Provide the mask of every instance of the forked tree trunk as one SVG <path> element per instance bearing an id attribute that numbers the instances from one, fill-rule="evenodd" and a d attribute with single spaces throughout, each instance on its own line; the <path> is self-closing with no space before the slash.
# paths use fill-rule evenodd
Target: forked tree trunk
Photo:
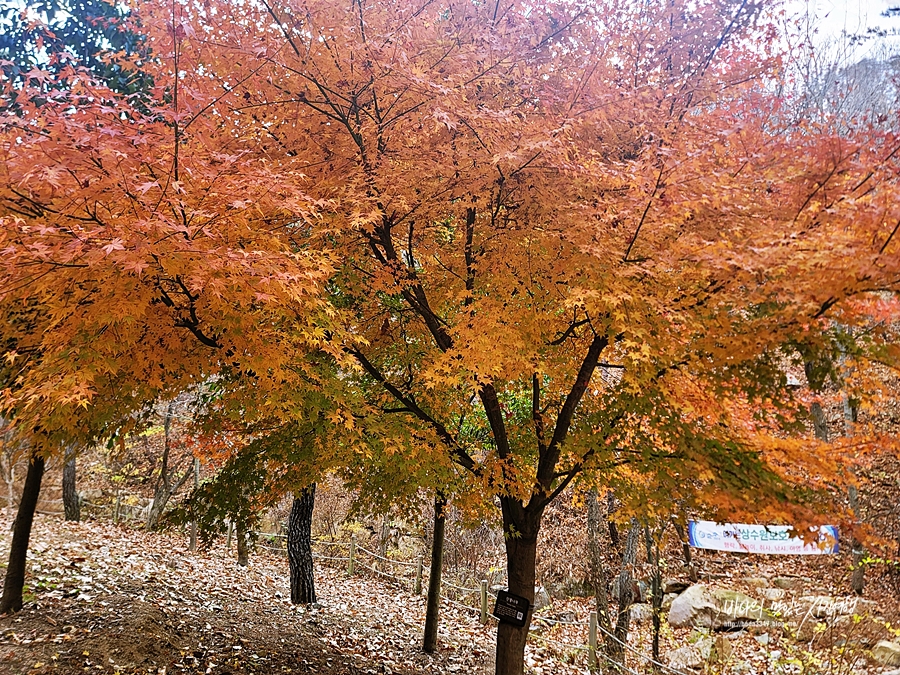
<path id="1" fill-rule="evenodd" d="M 439 622 L 440 594 L 446 517 L 445 517 L 446 499 L 439 493 L 434 502 L 434 512 L 433 535 L 429 581 L 426 602 L 426 613 L 423 644 L 423 650 L 427 653 L 434 653 L 437 648 L 437 638 Z"/>
<path id="2" fill-rule="evenodd" d="M 508 588 L 510 593 L 526 598 L 529 603 L 530 610 L 523 627 L 503 622 L 498 623 L 495 675 L 522 675 L 524 671 L 524 652 L 533 608 L 535 584 L 535 569 L 537 540 L 543 509 L 523 507 L 518 501 L 508 497 L 500 497 L 503 516 L 503 527 L 507 560 Z"/>
<path id="3" fill-rule="evenodd" d="M 4 584 L 2 598 L 0 598 L 0 615 L 19 611 L 23 604 L 23 592 L 28 545 L 45 466 L 44 457 L 34 454 L 29 465 L 17 514 L 13 528 L 13 534 Z"/>
<path id="4" fill-rule="evenodd" d="M 311 531 L 316 485 L 314 483 L 295 494 L 288 522 L 287 547 L 290 568 L 291 600 L 292 604 L 310 604 L 316 602 L 313 559 L 311 545 Z"/>
<path id="5" fill-rule="evenodd" d="M 63 470 L 62 483 L 62 494 L 65 516 L 66 521 L 80 522 L 80 502 L 76 487 L 76 457 L 75 448 L 69 444 L 65 451 L 65 462 Z"/>
<path id="6" fill-rule="evenodd" d="M 625 543 L 625 549 L 619 574 L 616 581 L 618 592 L 617 618 L 613 636 L 609 636 L 607 640 L 607 652 L 613 661 L 624 664 L 625 647 L 627 643 L 630 626 L 630 607 L 635 601 L 632 569 L 636 561 L 640 528 L 637 520 L 633 518 Z"/>

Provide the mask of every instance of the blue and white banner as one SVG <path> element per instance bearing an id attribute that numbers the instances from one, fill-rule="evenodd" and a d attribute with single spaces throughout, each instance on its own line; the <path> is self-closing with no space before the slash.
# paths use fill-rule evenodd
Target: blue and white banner
<path id="1" fill-rule="evenodd" d="M 805 555 L 833 554 L 838 553 L 838 531 L 835 526 L 827 525 L 820 526 L 817 532 L 816 541 L 805 543 L 801 537 L 790 537 L 791 526 L 784 526 L 741 524 L 720 524 L 710 521 L 689 521 L 689 542 L 692 547 L 723 551 L 768 554 Z"/>

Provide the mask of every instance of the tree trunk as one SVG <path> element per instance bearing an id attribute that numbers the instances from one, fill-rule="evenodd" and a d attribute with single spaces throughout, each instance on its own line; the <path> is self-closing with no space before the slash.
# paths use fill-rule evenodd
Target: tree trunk
<path id="1" fill-rule="evenodd" d="M 246 567 L 249 563 L 249 551 L 248 534 L 245 529 L 245 526 L 241 523 L 236 523 L 237 554 L 238 558 L 238 565 Z"/>
<path id="2" fill-rule="evenodd" d="M 64 506 L 65 521 L 80 522 L 80 500 L 76 488 L 76 455 L 74 447 L 67 446 L 65 452 L 65 462 L 63 470 L 62 483 L 62 494 Z"/>
<path id="3" fill-rule="evenodd" d="M 189 550 L 192 552 L 196 552 L 197 548 L 198 524 L 196 520 L 192 520 L 190 527 L 190 531 Z M 200 465 L 199 459 L 195 457 L 193 461 L 194 487 L 195 491 L 199 487 Z"/>
<path id="4" fill-rule="evenodd" d="M 654 661 L 659 662 L 659 641 L 661 625 L 662 581 L 660 563 L 660 541 L 664 532 L 664 527 L 659 530 L 659 535 L 655 537 L 649 526 L 644 527 L 648 563 L 651 569 L 651 597 L 652 619 L 652 657 Z"/>
<path id="5" fill-rule="evenodd" d="M 520 502 L 508 497 L 500 497 L 503 516 L 503 527 L 507 560 L 508 586 L 509 592 L 527 599 L 530 607 L 529 614 L 525 619 L 525 625 L 520 627 L 504 622 L 498 623 L 495 675 L 522 675 L 524 671 L 524 652 L 533 608 L 535 584 L 535 569 L 537 541 L 543 509 L 531 509 L 522 506 Z"/>
<path id="6" fill-rule="evenodd" d="M 863 595 L 865 586 L 865 569 L 866 565 L 864 561 L 866 556 L 862 543 L 854 536 L 851 541 L 852 553 L 852 570 L 850 582 L 851 590 L 858 595 Z M 849 488 L 849 500 L 851 509 L 853 513 L 855 522 L 859 523 L 861 517 L 858 496 L 858 491 L 856 486 L 851 485 Z"/>
<path id="7" fill-rule="evenodd" d="M 620 572 L 616 582 L 618 590 L 617 620 L 613 636 L 609 636 L 606 641 L 607 652 L 611 659 L 619 663 L 624 663 L 625 652 L 630 624 L 630 607 L 634 600 L 632 569 L 636 561 L 638 545 L 639 527 L 637 520 L 633 518 L 626 540 Z"/>
<path id="8" fill-rule="evenodd" d="M 2 598 L 0 598 L 0 615 L 19 611 L 23 604 L 23 592 L 28 546 L 36 507 L 38 500 L 46 460 L 42 456 L 34 454 L 29 465 L 17 514 L 13 528 L 13 534 L 4 584 Z"/>
<path id="9" fill-rule="evenodd" d="M 442 570 L 443 552 L 445 536 L 445 514 L 446 500 L 440 492 L 435 498 L 434 507 L 434 528 L 432 545 L 429 581 L 426 602 L 426 613 L 423 646 L 423 650 L 427 653 L 434 653 L 437 647 L 437 639 L 439 620 L 440 594 Z"/>
<path id="10" fill-rule="evenodd" d="M 677 520 L 673 520 L 673 524 L 677 535 L 681 543 L 683 556 L 685 567 L 688 573 L 690 581 L 694 583 L 699 582 L 699 574 L 692 562 L 692 557 L 690 545 L 683 526 Z"/>
<path id="11" fill-rule="evenodd" d="M 602 556 L 600 541 L 601 516 L 598 495 L 596 489 L 591 489 L 587 498 L 588 551 L 589 561 L 589 582 L 595 597 L 595 604 L 600 628 L 607 634 L 612 633 L 612 625 L 609 613 L 608 586 L 608 577 L 605 562 Z"/>
<path id="12" fill-rule="evenodd" d="M 311 545 L 311 531 L 316 485 L 315 482 L 301 491 L 299 495 L 295 494 L 288 522 L 287 547 L 290 568 L 291 600 L 292 604 L 310 604 L 316 602 L 313 559 Z"/>
<path id="13" fill-rule="evenodd" d="M 616 509 L 615 500 L 615 495 L 611 489 L 607 494 L 607 524 L 611 542 L 614 548 L 618 548 L 620 541 L 620 537 L 617 526 L 612 517 Z"/>
<path id="14" fill-rule="evenodd" d="M 850 581 L 851 590 L 858 595 L 863 595 L 865 586 L 865 576 L 866 566 L 864 562 L 866 555 L 863 545 L 854 534 L 851 540 L 852 560 L 852 571 Z M 850 437 L 854 434 L 854 425 L 857 421 L 858 407 L 845 393 L 842 398 L 845 432 L 845 436 Z M 857 526 L 861 521 L 861 514 L 857 489 L 855 485 L 851 485 L 848 489 L 849 504 L 854 517 L 854 522 Z"/>

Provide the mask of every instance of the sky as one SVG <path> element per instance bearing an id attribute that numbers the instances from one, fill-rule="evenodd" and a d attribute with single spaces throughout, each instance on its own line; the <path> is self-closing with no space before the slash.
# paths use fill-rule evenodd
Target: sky
<path id="1" fill-rule="evenodd" d="M 891 7 L 900 8 L 900 0 L 788 0 L 788 6 L 798 12 L 808 8 L 813 11 L 816 17 L 821 35 L 837 36 L 844 32 L 851 34 L 865 33 L 870 27 L 900 33 L 900 12 L 895 17 L 885 17 L 881 14 Z"/>

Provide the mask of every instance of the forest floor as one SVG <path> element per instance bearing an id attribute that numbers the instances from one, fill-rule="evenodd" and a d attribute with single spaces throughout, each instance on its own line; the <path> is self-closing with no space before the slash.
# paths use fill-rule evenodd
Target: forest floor
<path id="1" fill-rule="evenodd" d="M 308 608 L 291 606 L 285 557 L 255 551 L 249 567 L 240 567 L 221 547 L 191 554 L 184 537 L 144 532 L 102 522 L 65 523 L 57 516 L 37 516 L 32 538 L 25 609 L 13 616 L 0 617 L 0 674 L 13 675 L 96 673 L 175 675 L 179 673 L 242 674 L 320 673 L 324 675 L 481 673 L 490 667 L 493 630 L 461 610 L 443 607 L 439 653 L 427 655 L 420 649 L 425 597 L 412 595 L 370 577 L 347 575 L 345 571 L 318 565 L 316 572 L 318 605 Z M 0 534 L 0 553 L 8 553 L 9 532 Z"/>
<path id="2" fill-rule="evenodd" d="M 65 524 L 60 516 L 38 515 L 32 536 L 25 608 L 13 616 L 0 617 L 0 675 L 30 675 L 90 673 L 174 675 L 183 673 L 217 675 L 270 675 L 314 673 L 325 675 L 444 675 L 492 673 L 495 623 L 480 624 L 477 610 L 442 602 L 438 653 L 429 656 L 420 650 L 425 609 L 424 597 L 385 582 L 363 570 L 350 577 L 345 568 L 316 563 L 317 605 L 308 608 L 290 605 L 286 557 L 258 547 L 252 551 L 250 567 L 240 567 L 223 545 L 192 554 L 184 537 L 175 533 L 151 533 L 101 520 Z M 838 639 L 814 654 L 781 632 L 740 631 L 726 637 L 734 651 L 727 664 L 703 665 L 704 673 L 754 675 L 825 674 L 872 675 L 886 671 L 872 663 L 866 650 L 843 647 Z M 787 594 L 840 596 L 847 565 L 833 556 L 729 558 L 717 554 L 698 557 L 706 581 L 754 594 L 753 579 L 785 580 L 799 585 Z M 533 624 L 526 653 L 528 672 L 537 675 L 587 675 L 585 622 L 592 603 L 588 598 L 556 599 L 544 614 L 572 624 Z M 649 624 L 633 624 L 626 661 L 634 675 L 654 672 L 643 655 L 649 652 Z M 866 596 L 896 626 L 898 599 L 892 587 L 874 582 Z M 672 630 L 663 620 L 662 655 L 695 642 L 702 637 L 687 629 Z M 0 534 L 0 555 L 5 562 L 11 535 L 6 527 Z"/>

